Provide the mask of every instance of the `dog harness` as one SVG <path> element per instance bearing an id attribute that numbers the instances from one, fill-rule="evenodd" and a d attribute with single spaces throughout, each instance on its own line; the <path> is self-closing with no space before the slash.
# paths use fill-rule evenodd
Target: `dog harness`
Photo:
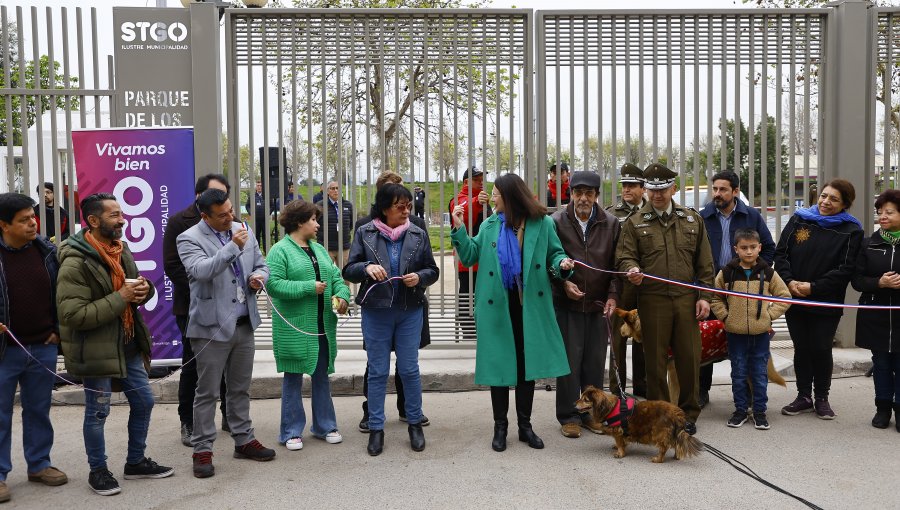
<path id="1" fill-rule="evenodd" d="M 605 418 L 603 421 L 603 425 L 610 427 L 622 427 L 624 435 L 628 436 L 628 419 L 633 415 L 635 402 L 634 398 L 626 398 L 628 399 L 617 398 L 617 404 Z"/>

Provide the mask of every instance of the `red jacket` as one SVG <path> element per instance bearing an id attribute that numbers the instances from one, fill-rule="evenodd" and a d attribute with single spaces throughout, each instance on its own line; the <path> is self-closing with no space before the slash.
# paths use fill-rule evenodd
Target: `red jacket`
<path id="1" fill-rule="evenodd" d="M 456 197 L 451 200 L 448 205 L 448 209 L 451 215 L 456 205 L 461 204 L 464 208 L 464 221 L 466 225 L 468 234 L 473 237 L 477 234 L 481 224 L 485 218 L 490 216 L 492 212 L 490 208 L 487 204 L 481 204 L 477 199 L 478 193 L 482 190 L 469 190 L 468 184 L 464 184 L 460 189 Z M 478 271 L 477 263 L 470 268 L 463 266 L 458 260 L 458 272 Z M 471 209 L 472 218 L 471 225 L 469 222 L 469 213 Z"/>

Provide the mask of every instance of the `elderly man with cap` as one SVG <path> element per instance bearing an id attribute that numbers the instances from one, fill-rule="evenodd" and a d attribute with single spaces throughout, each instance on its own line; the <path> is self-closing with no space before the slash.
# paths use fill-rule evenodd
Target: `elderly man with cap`
<path id="1" fill-rule="evenodd" d="M 627 162 L 621 168 L 619 181 L 621 185 L 621 201 L 616 204 L 608 206 L 606 210 L 615 216 L 622 224 L 646 205 L 643 174 L 640 168 L 631 163 Z M 612 329 L 613 335 L 611 340 L 615 363 L 618 366 L 613 366 L 613 356 L 610 360 L 610 391 L 619 394 L 619 381 L 622 381 L 622 390 L 626 387 L 627 361 L 626 357 L 627 347 L 627 339 L 621 335 L 620 329 L 623 319 L 614 315 Z M 643 397 L 647 397 L 645 367 L 643 345 L 639 342 L 633 342 L 632 347 L 632 378 L 633 394 Z M 635 286 L 622 279 L 618 306 L 626 310 L 631 310 L 637 307 L 637 292 Z"/>
<path id="2" fill-rule="evenodd" d="M 648 192 L 648 203 L 624 223 L 617 247 L 618 269 L 628 272 L 628 281 L 638 287 L 638 310 L 641 320 L 643 343 L 646 359 L 647 397 L 652 400 L 669 400 L 666 369 L 668 350 L 672 351 L 681 393 L 676 396 L 678 406 L 686 413 L 688 420 L 685 430 L 691 434 L 696 433 L 696 421 L 700 413 L 698 402 L 698 384 L 701 344 L 698 323 L 710 314 L 709 301 L 711 294 L 650 279 L 644 280 L 644 273 L 680 281 L 693 282 L 706 287 L 712 287 L 714 278 L 712 253 L 702 217 L 695 211 L 677 204 L 672 200 L 677 188 L 675 181 L 677 174 L 658 162 L 647 167 L 644 172 L 645 186 Z"/>
<path id="3" fill-rule="evenodd" d="M 574 405 L 583 390 L 590 386 L 603 387 L 609 328 L 605 320 L 613 315 L 617 303 L 620 281 L 613 275 L 577 266 L 569 279 L 554 282 L 553 291 L 555 313 L 564 341 L 571 374 L 557 378 L 556 411 L 564 437 L 576 438 L 581 435 L 580 425 L 599 433 L 597 426 L 583 420 Z M 602 181 L 595 172 L 579 171 L 572 174 L 570 184 L 572 201 L 564 208 L 556 211 L 552 215 L 561 243 L 569 258 L 582 261 L 591 266 L 612 271 L 615 267 L 615 248 L 621 225 L 613 215 L 599 207 L 597 203 Z"/>

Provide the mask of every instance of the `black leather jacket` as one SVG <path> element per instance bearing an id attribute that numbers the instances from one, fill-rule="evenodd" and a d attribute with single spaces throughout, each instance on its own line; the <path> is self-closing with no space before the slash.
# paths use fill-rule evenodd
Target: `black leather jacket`
<path id="1" fill-rule="evenodd" d="M 348 261 L 343 270 L 344 280 L 361 284 L 355 298 L 357 304 L 365 308 L 385 308 L 396 307 L 407 309 L 424 306 L 426 299 L 425 288 L 435 283 L 439 275 L 439 270 L 434 259 L 427 233 L 412 223 L 406 232 L 400 256 L 400 275 L 415 272 L 419 274 L 419 283 L 414 287 L 407 287 L 400 281 L 395 292 L 391 283 L 386 283 L 375 286 L 377 282 L 369 277 L 365 270 L 368 264 L 378 264 L 390 272 L 390 260 L 386 242 L 373 223 L 366 223 L 356 231 L 351 247 Z"/>

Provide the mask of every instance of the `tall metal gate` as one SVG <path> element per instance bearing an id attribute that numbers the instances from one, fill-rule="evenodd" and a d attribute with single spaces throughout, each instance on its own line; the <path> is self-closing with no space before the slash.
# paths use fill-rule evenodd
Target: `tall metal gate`
<path id="1" fill-rule="evenodd" d="M 678 202 L 700 209 L 711 196 L 706 188 L 713 174 L 726 168 L 742 174 L 741 192 L 763 212 L 776 238 L 796 206 L 807 202 L 811 182 L 824 170 L 825 163 L 816 147 L 816 133 L 823 130 L 819 96 L 826 93 L 823 80 L 826 28 L 830 9 L 732 9 L 717 11 L 538 11 L 536 25 L 538 40 L 537 82 L 538 124 L 537 161 L 570 161 L 578 168 L 598 171 L 608 183 L 601 201 L 608 203 L 616 201 L 618 169 L 626 160 L 642 167 L 659 160 L 680 173 Z"/>

